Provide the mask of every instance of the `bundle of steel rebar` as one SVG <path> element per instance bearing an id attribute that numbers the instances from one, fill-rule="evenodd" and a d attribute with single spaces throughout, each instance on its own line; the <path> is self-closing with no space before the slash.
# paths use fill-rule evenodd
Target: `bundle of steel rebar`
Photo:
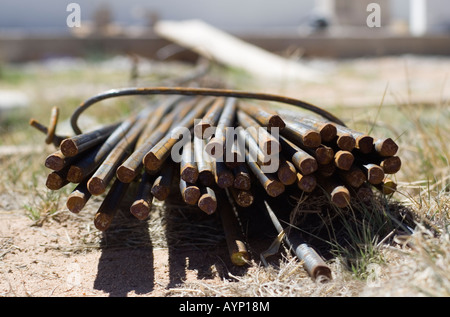
<path id="1" fill-rule="evenodd" d="M 379 138 L 348 128 L 338 119 L 322 109 L 288 97 L 228 90 L 195 88 L 139 88 L 111 91 L 93 97 L 77 108 L 71 119 L 75 136 L 63 137 L 54 134 L 54 129 L 39 127 L 44 132 L 53 131 L 53 141 L 59 148 L 47 157 L 44 165 L 52 170 L 48 176 L 46 186 L 53 191 L 72 183 L 77 184 L 67 199 L 67 208 L 74 213 L 79 213 L 93 196 L 106 195 L 94 218 L 95 227 L 102 231 L 108 230 L 127 190 L 138 187 L 129 210 L 137 219 L 144 220 L 150 215 L 153 200 L 165 201 L 171 192 L 178 191 L 184 203 L 210 215 L 219 210 L 224 221 L 224 229 L 227 237 L 236 236 L 235 215 L 223 210 L 225 192 L 236 205 L 244 208 L 252 206 L 256 198 L 254 189 L 259 186 L 269 197 L 279 197 L 289 186 L 303 193 L 317 193 L 328 198 L 331 204 L 339 208 L 347 208 L 355 198 L 370 199 L 372 194 L 371 187 L 376 188 L 387 194 L 395 191 L 395 183 L 387 176 L 399 172 L 401 161 L 397 154 L 398 146 L 391 138 Z M 77 121 L 82 111 L 96 102 L 118 95 L 158 95 L 152 104 L 118 122 L 86 132 L 80 131 Z M 231 256 L 241 266 L 248 257 L 244 244 L 229 241 L 237 251 Z M 279 101 L 278 105 L 269 107 L 264 101 Z M 137 181 L 138 186 L 128 186 Z"/>

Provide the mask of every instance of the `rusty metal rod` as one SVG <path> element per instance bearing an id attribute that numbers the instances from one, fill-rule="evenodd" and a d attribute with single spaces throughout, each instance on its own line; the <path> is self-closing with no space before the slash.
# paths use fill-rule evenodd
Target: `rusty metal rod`
<path id="1" fill-rule="evenodd" d="M 148 216 L 151 210 L 153 197 L 151 191 L 154 180 L 154 175 L 150 175 L 144 171 L 141 178 L 134 202 L 130 205 L 130 213 L 134 215 L 137 219 L 141 220 L 145 220 Z"/>
<path id="2" fill-rule="evenodd" d="M 340 150 L 335 153 L 334 159 L 334 163 L 337 168 L 342 170 L 347 171 L 350 169 L 353 164 L 355 159 L 353 154 L 351 152 L 343 150 Z"/>
<path id="3" fill-rule="evenodd" d="M 318 169 L 318 165 L 316 159 L 312 156 L 290 141 L 284 137 L 280 137 L 280 142 L 282 146 L 283 152 L 287 159 L 291 161 L 301 174 L 306 175 L 313 173 Z"/>
<path id="4" fill-rule="evenodd" d="M 232 204 L 225 193 L 228 190 L 217 192 L 218 208 L 217 212 L 219 213 L 220 217 L 231 262 L 237 266 L 243 266 L 249 263 L 250 259 L 250 255 L 245 244 L 243 232 L 235 211 Z"/>
<path id="5" fill-rule="evenodd" d="M 77 159 L 74 157 L 67 157 L 60 151 L 62 150 L 58 150 L 53 153 L 47 156 L 44 163 L 45 167 L 46 167 L 54 171 L 59 171 L 65 167 L 71 165 L 71 163 L 75 161 Z"/>
<path id="6" fill-rule="evenodd" d="M 348 189 L 342 182 L 338 180 L 333 177 L 326 177 L 328 178 L 321 177 L 317 178 L 318 183 L 323 189 L 326 193 L 330 200 L 336 207 L 340 208 L 344 208 L 349 206 L 351 197 L 350 193 Z"/>
<path id="7" fill-rule="evenodd" d="M 95 130 L 74 136 L 66 139 L 62 141 L 60 145 L 60 149 L 66 157 L 71 157 L 83 152 L 101 143 L 108 138 L 111 134 L 121 123 L 116 123 L 110 125 L 104 126 Z"/>
<path id="8" fill-rule="evenodd" d="M 231 170 L 227 168 L 227 167 L 224 162 L 218 161 L 216 159 L 214 163 L 213 161 L 213 172 L 215 179 L 215 181 L 218 187 L 223 189 L 226 188 L 233 186 L 234 178 L 234 176 Z"/>
<path id="9" fill-rule="evenodd" d="M 254 175 L 263 187 L 269 196 L 276 197 L 282 194 L 285 190 L 285 186 L 277 179 L 275 175 L 271 174 L 267 174 L 263 172 L 258 164 L 252 160 L 249 156 L 248 150 L 246 153 L 246 158 L 247 164 Z"/>
<path id="10" fill-rule="evenodd" d="M 282 130 L 286 125 L 283 120 L 277 112 L 268 108 L 262 108 L 261 106 L 248 103 L 241 102 L 239 105 L 239 109 L 243 111 L 253 118 L 261 125 L 269 129 L 276 127 Z"/>
<path id="11" fill-rule="evenodd" d="M 192 206 L 197 205 L 199 199 L 201 195 L 200 188 L 194 184 L 188 183 L 182 179 L 180 179 L 179 186 L 181 195 L 185 203 Z"/>
<path id="12" fill-rule="evenodd" d="M 278 109 L 277 112 L 284 118 L 288 119 L 292 121 L 301 123 L 304 125 L 308 126 L 312 129 L 319 133 L 323 142 L 329 142 L 335 139 L 337 133 L 337 129 L 334 123 L 326 121 L 323 119 L 306 116 L 304 113 L 300 113 L 285 109 Z"/>
<path id="13" fill-rule="evenodd" d="M 154 197 L 160 201 L 166 200 L 170 193 L 172 184 L 172 181 L 175 174 L 175 168 L 173 164 L 167 162 L 162 166 L 160 174 L 156 178 L 152 184 L 151 193 Z"/>
<path id="14" fill-rule="evenodd" d="M 316 187 L 317 185 L 317 181 L 316 176 L 312 174 L 306 175 L 302 175 L 301 173 L 297 173 L 296 176 L 296 180 L 298 188 L 303 191 L 309 193 L 313 191 Z"/>
<path id="15" fill-rule="evenodd" d="M 198 95 L 205 96 L 226 97 L 252 99 L 271 101 L 287 104 L 302 108 L 317 114 L 331 121 L 346 126 L 343 122 L 333 115 L 325 110 L 321 108 L 303 101 L 285 96 L 263 93 L 250 92 L 225 89 L 203 88 L 181 87 L 130 87 L 132 88 L 113 89 L 94 96 L 83 102 L 73 113 L 70 120 L 72 128 L 76 134 L 81 134 L 82 132 L 78 125 L 78 118 L 84 111 L 94 104 L 100 101 L 121 96 L 144 95 L 187 95 L 192 96 Z"/>
<path id="16" fill-rule="evenodd" d="M 66 167 L 59 171 L 54 171 L 50 173 L 47 177 L 46 182 L 46 187 L 51 190 L 58 190 L 70 183 L 67 179 L 68 167 Z"/>
<path id="17" fill-rule="evenodd" d="M 382 168 L 378 165 L 370 163 L 371 164 L 365 164 L 360 166 L 361 170 L 366 173 L 367 180 L 370 184 L 375 185 L 379 184 L 384 180 L 385 174 L 383 168 Z"/>
<path id="18" fill-rule="evenodd" d="M 74 189 L 68 197 L 66 203 L 67 208 L 73 213 L 78 213 L 83 209 L 90 198 L 92 194 L 88 191 L 87 186 L 87 180 L 89 179 L 85 179 L 74 188 Z"/>
<path id="19" fill-rule="evenodd" d="M 241 164 L 232 170 L 234 175 L 234 178 L 233 187 L 240 190 L 250 190 L 251 186 L 251 176 L 246 164 Z"/>
<path id="20" fill-rule="evenodd" d="M 120 182 L 117 178 L 113 183 L 107 194 L 104 199 L 101 205 L 97 211 L 94 217 L 94 224 L 97 229 L 101 231 L 106 231 L 110 226 L 114 217 L 116 214 L 120 206 L 120 204 L 130 184 Z"/>
<path id="21" fill-rule="evenodd" d="M 227 141 L 228 146 L 225 147 L 224 160 L 225 165 L 229 168 L 232 169 L 244 163 L 245 162 L 245 158 L 243 153 L 245 149 L 245 143 L 241 144 L 241 142 L 237 139 L 236 134 L 232 135 L 233 140 L 231 144 L 231 148 L 229 145 L 231 141 L 232 140 Z M 235 127 L 231 128 L 235 132 L 234 128 Z M 228 131 L 229 127 L 225 129 Z"/>
<path id="22" fill-rule="evenodd" d="M 215 192 L 211 187 L 205 187 L 201 186 L 200 189 L 200 193 L 201 195 L 198 200 L 197 204 L 199 208 L 207 214 L 210 215 L 214 213 L 216 211 L 217 207 L 217 200 Z"/>
<path id="23" fill-rule="evenodd" d="M 194 154 L 199 174 L 198 177 L 198 181 L 204 186 L 212 186 L 215 181 L 212 162 L 213 162 L 213 158 L 212 158 L 204 151 L 205 145 L 205 140 L 194 136 Z"/>
<path id="24" fill-rule="evenodd" d="M 296 182 L 297 178 L 297 171 L 293 163 L 292 162 L 287 160 L 284 156 L 280 155 L 279 160 L 279 166 L 277 172 L 277 176 L 281 183 L 282 183 L 287 186 L 292 184 Z"/>
<path id="25" fill-rule="evenodd" d="M 146 169 L 152 171 L 159 169 L 164 162 L 170 154 L 173 146 L 181 139 L 186 128 L 188 129 L 193 127 L 195 118 L 201 116 L 211 101 L 210 97 L 196 100 L 198 102 L 194 108 L 180 121 L 159 141 L 152 147 L 150 151 L 146 153 L 143 159 L 143 162 Z"/>
<path id="26" fill-rule="evenodd" d="M 138 137 L 148 120 L 148 119 L 151 112 L 148 107 L 140 112 L 136 122 L 125 135 L 116 145 L 97 169 L 88 182 L 88 188 L 92 195 L 96 195 L 97 196 L 103 194 L 110 182 L 116 174 L 116 170 L 119 166 L 129 154 L 128 151 L 134 147 Z"/>
<path id="27" fill-rule="evenodd" d="M 252 160 L 257 162 L 260 166 L 271 165 L 271 156 L 267 154 L 261 149 L 256 141 L 249 132 L 239 125 L 236 129 L 237 136 L 237 140 L 236 140 L 238 144 L 244 144 L 249 152 Z"/>
<path id="28" fill-rule="evenodd" d="M 180 177 L 184 180 L 189 183 L 196 183 L 199 175 L 199 171 L 195 159 L 193 151 L 193 145 L 191 141 L 188 141 L 183 147 L 180 165 Z"/>
<path id="29" fill-rule="evenodd" d="M 278 234 L 282 234 L 284 231 L 283 239 L 288 247 L 297 257 L 303 264 L 305 269 L 313 280 L 317 280 L 321 282 L 325 282 L 332 279 L 332 273 L 330 268 L 314 249 L 305 242 L 301 238 L 291 227 L 283 228 L 279 220 L 270 206 L 267 201 L 264 200 L 264 206 Z"/>
<path id="30" fill-rule="evenodd" d="M 214 135 L 207 143 L 205 147 L 206 153 L 215 158 L 219 158 L 223 157 L 226 144 L 226 128 L 234 125 L 235 115 L 237 107 L 237 102 L 235 98 L 226 98 L 223 110 L 220 116 L 215 130 Z"/>
<path id="31" fill-rule="evenodd" d="M 225 103 L 225 98 L 217 98 L 199 122 L 195 124 L 194 129 L 194 135 L 199 138 L 204 139 L 208 138 L 213 135 L 204 134 L 206 133 L 207 129 L 212 128 L 218 123 L 219 119 L 224 107 Z"/>
<path id="32" fill-rule="evenodd" d="M 254 197 L 253 193 L 249 190 L 243 190 L 232 187 L 230 187 L 229 190 L 231 192 L 232 196 L 237 204 L 242 207 L 246 208 L 252 205 L 254 201 Z"/>
<path id="33" fill-rule="evenodd" d="M 45 126 L 40 123 L 35 119 L 30 119 L 29 124 L 31 126 L 35 128 L 39 131 L 47 135 L 49 134 L 49 129 Z M 52 142 L 55 147 L 59 147 L 60 143 L 69 136 L 62 136 L 55 134 L 54 133 Z"/>
<path id="34" fill-rule="evenodd" d="M 322 142 L 321 135 L 316 131 L 310 127 L 301 123 L 290 120 L 285 120 L 286 126 L 281 132 L 282 135 L 290 140 L 294 143 L 305 147 L 312 148 L 318 147 Z"/>
<path id="35" fill-rule="evenodd" d="M 253 118 L 244 112 L 238 109 L 237 114 L 238 123 L 245 129 L 247 133 L 251 135 L 254 140 L 255 140 L 263 152 L 268 155 L 275 154 L 280 152 L 281 148 L 279 141 Z"/>
<path id="36" fill-rule="evenodd" d="M 395 156 L 398 150 L 398 146 L 395 141 L 390 138 L 375 138 L 374 141 L 374 148 L 376 152 L 377 153 L 381 156 L 386 157 Z"/>
<path id="37" fill-rule="evenodd" d="M 366 174 L 359 168 L 355 166 L 352 166 L 349 170 L 343 171 L 345 170 L 340 170 L 339 169 L 338 174 L 345 184 L 355 188 L 359 188 L 367 179 Z"/>
<path id="38" fill-rule="evenodd" d="M 387 157 L 381 161 L 380 166 L 383 170 L 385 174 L 394 174 L 398 172 L 400 170 L 402 162 L 401 161 L 400 157 L 396 156 L 390 156 L 392 157 Z"/>

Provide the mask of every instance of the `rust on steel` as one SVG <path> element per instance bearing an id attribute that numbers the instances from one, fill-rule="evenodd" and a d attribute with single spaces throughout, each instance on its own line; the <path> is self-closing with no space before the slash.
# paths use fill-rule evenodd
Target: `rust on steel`
<path id="1" fill-rule="evenodd" d="M 400 157 L 396 156 L 392 156 L 386 158 L 381 161 L 380 166 L 386 174 L 394 174 L 398 172 L 400 170 L 402 162 L 401 161 Z"/>
<path id="2" fill-rule="evenodd" d="M 297 178 L 297 171 L 293 163 L 285 158 L 281 155 L 280 154 L 279 162 L 279 166 L 277 172 L 278 179 L 285 185 L 289 185 L 294 184 Z"/>
<path id="3" fill-rule="evenodd" d="M 253 193 L 249 190 L 243 190 L 232 187 L 228 189 L 231 193 L 233 198 L 238 205 L 245 208 L 250 206 L 252 205 L 254 201 L 254 197 Z"/>
<path id="4" fill-rule="evenodd" d="M 310 127 L 301 123 L 290 120 L 286 120 L 286 126 L 282 131 L 281 129 L 281 134 L 287 138 L 289 138 L 292 142 L 297 143 L 305 147 L 312 148 L 318 147 L 322 142 L 320 134 L 316 131 Z"/>
<path id="5" fill-rule="evenodd" d="M 317 173 L 321 175 L 321 176 L 328 177 L 334 174 L 336 170 L 336 165 L 333 163 L 335 162 L 333 162 L 323 165 L 319 165 L 317 172 Z"/>
<path id="6" fill-rule="evenodd" d="M 361 169 L 366 173 L 367 181 L 371 184 L 375 185 L 379 184 L 384 180 L 385 176 L 384 170 L 378 165 L 371 163 L 370 164 L 366 164 L 361 166 Z"/>
<path id="7" fill-rule="evenodd" d="M 316 176 L 311 174 L 309 175 L 302 175 L 301 173 L 297 173 L 296 176 L 296 180 L 298 188 L 303 191 L 309 193 L 313 191 L 315 189 L 317 185 L 317 181 Z"/>
<path id="8" fill-rule="evenodd" d="M 331 121 L 346 126 L 343 122 L 332 114 L 321 108 L 301 100 L 284 96 L 272 94 L 233 90 L 228 89 L 206 88 L 182 87 L 130 87 L 132 88 L 114 89 L 99 94 L 90 98 L 77 107 L 71 116 L 70 121 L 73 131 L 77 134 L 81 134 L 82 132 L 78 124 L 78 119 L 83 112 L 94 104 L 107 99 L 121 96 L 144 95 L 183 95 L 194 96 L 198 95 L 205 96 L 226 97 L 262 100 L 278 102 L 282 104 L 289 104 L 315 113 Z"/>
<path id="9" fill-rule="evenodd" d="M 195 124 L 194 129 L 194 135 L 199 138 L 205 139 L 211 136 L 205 134 L 208 128 L 214 128 L 218 122 L 221 114 L 224 107 L 225 102 L 225 98 L 221 97 L 216 99 L 209 109 L 201 119 L 198 123 Z"/>
<path id="10" fill-rule="evenodd" d="M 398 150 L 398 146 L 395 141 L 390 138 L 381 138 L 379 139 L 375 139 L 374 142 L 374 148 L 377 153 L 381 156 L 386 157 L 395 156 Z"/>
<path id="11" fill-rule="evenodd" d="M 244 128 L 247 133 L 251 135 L 254 140 L 255 140 L 263 152 L 268 155 L 280 153 L 281 147 L 279 141 L 253 118 L 244 112 L 238 109 L 237 114 L 238 123 Z"/>
<path id="12" fill-rule="evenodd" d="M 232 172 L 225 164 L 226 163 L 216 160 L 213 163 L 213 171 L 215 179 L 215 181 L 218 187 L 223 189 L 232 186 L 234 181 L 234 176 Z"/>
<path id="13" fill-rule="evenodd" d="M 328 281 L 332 279 L 332 273 L 330 268 L 314 249 L 301 239 L 298 232 L 294 232 L 292 228 L 283 228 L 279 220 L 270 206 L 267 201 L 264 201 L 264 206 L 276 230 L 279 234 L 283 234 L 283 239 L 289 248 L 303 264 L 305 269 L 313 280 L 324 282 Z"/>
<path id="14" fill-rule="evenodd" d="M 216 211 L 217 207 L 217 200 L 215 192 L 211 187 L 205 187 L 201 186 L 200 189 L 200 193 L 201 195 L 198 200 L 197 204 L 200 210 L 204 212 L 209 215 L 213 214 Z"/>
<path id="15" fill-rule="evenodd" d="M 97 211 L 94 217 L 94 224 L 97 229 L 101 231 L 106 231 L 110 226 L 114 217 L 116 214 L 120 206 L 120 204 L 130 184 L 123 183 L 116 179 L 113 183 L 107 194 L 104 199 L 101 205 Z"/>
<path id="16" fill-rule="evenodd" d="M 185 129 L 193 127 L 195 118 L 201 116 L 211 101 L 210 97 L 201 99 L 196 99 L 197 104 L 195 106 L 184 118 L 176 123 L 164 137 L 153 146 L 149 152 L 145 154 L 143 161 L 145 168 L 151 171 L 158 170 L 170 154 L 172 147 L 180 140 Z"/>
<path id="17" fill-rule="evenodd" d="M 239 105 L 239 109 L 245 112 L 250 116 L 256 120 L 261 125 L 269 129 L 276 127 L 282 130 L 286 125 L 284 121 L 277 112 L 268 108 L 262 108 L 261 106 L 248 103 L 241 102 Z"/>
<path id="18" fill-rule="evenodd" d="M 236 140 L 238 144 L 244 144 L 248 150 L 250 154 L 252 159 L 257 161 L 259 165 L 263 166 L 264 165 L 269 165 L 271 162 L 271 156 L 264 152 L 250 133 L 241 126 L 238 126 L 236 130 L 237 136 L 237 140 Z"/>
<path id="19" fill-rule="evenodd" d="M 251 186 L 251 176 L 246 164 L 241 164 L 233 169 L 234 178 L 233 187 L 237 189 L 244 190 L 250 190 Z"/>
<path id="20" fill-rule="evenodd" d="M 92 194 L 88 191 L 87 186 L 87 180 L 89 179 L 85 179 L 85 180 L 78 184 L 71 193 L 68 197 L 66 203 L 67 208 L 73 213 L 78 213 L 83 209 L 90 198 Z"/>
<path id="21" fill-rule="evenodd" d="M 198 167 L 196 163 L 193 151 L 193 145 L 191 141 L 188 141 L 183 147 L 180 165 L 180 177 L 184 180 L 189 183 L 196 183 L 199 175 Z"/>
<path id="22" fill-rule="evenodd" d="M 140 146 L 136 145 L 136 147 L 133 152 L 117 169 L 116 173 L 118 178 L 123 182 L 131 182 L 137 175 L 139 171 L 143 165 L 143 160 L 145 156 L 157 142 L 161 140 L 164 135 L 166 134 L 170 127 L 174 123 L 175 112 L 170 112 L 160 123 L 157 116 L 153 116 L 150 122 L 146 125 L 146 129 L 151 126 L 152 132 L 148 135 L 146 139 L 142 140 Z"/>
<path id="23" fill-rule="evenodd" d="M 65 156 L 68 157 L 74 156 L 85 151 L 102 142 L 108 138 L 114 130 L 118 127 L 120 123 L 113 124 L 104 126 L 92 131 L 77 135 L 66 139 L 62 141 L 60 145 L 60 149 Z"/>
<path id="24" fill-rule="evenodd" d="M 374 138 L 362 132 L 340 125 L 336 125 L 338 133 L 339 138 L 338 139 L 338 145 L 341 149 L 350 151 L 354 148 L 356 148 L 365 154 L 372 152 L 374 144 Z M 349 134 L 352 137 L 348 137 Z M 345 138 L 344 140 L 340 140 L 343 138 Z"/>
<path id="25" fill-rule="evenodd" d="M 234 98 L 226 98 L 223 110 L 220 115 L 214 135 L 207 143 L 205 147 L 205 151 L 211 156 L 215 158 L 219 158 L 223 157 L 224 153 L 226 138 L 226 128 L 233 125 L 235 118 L 235 114 L 237 107 L 237 100 Z"/>
<path id="26" fill-rule="evenodd" d="M 47 177 L 46 182 L 46 187 L 51 190 L 58 190 L 70 183 L 67 179 L 68 168 L 65 168 L 59 171 L 54 171 L 50 173 Z"/>
<path id="27" fill-rule="evenodd" d="M 151 190 L 153 183 L 154 177 L 144 172 L 141 178 L 137 192 L 134 200 L 130 207 L 130 213 L 134 215 L 137 219 L 142 220 L 147 218 L 151 210 L 153 197 Z"/>
<path id="28" fill-rule="evenodd" d="M 280 137 L 280 142 L 282 146 L 285 155 L 287 159 L 291 161 L 301 174 L 306 175 L 313 173 L 318 169 L 318 165 L 316 159 L 312 156 L 290 141 L 284 137 Z"/>
<path id="29" fill-rule="evenodd" d="M 64 155 L 61 151 L 62 150 L 58 150 L 53 153 L 47 156 L 44 163 L 45 167 L 46 167 L 54 171 L 59 171 L 65 167 L 70 165 L 75 159 L 74 157 L 69 158 Z"/>
<path id="30" fill-rule="evenodd" d="M 204 150 L 206 144 L 204 140 L 195 136 L 194 135 L 194 139 L 193 143 L 195 160 L 197 164 L 198 172 L 198 182 L 204 186 L 212 186 L 215 181 L 212 162 L 213 160 Z"/>
<path id="31" fill-rule="evenodd" d="M 232 205 L 226 195 L 224 191 L 217 194 L 218 203 L 218 207 L 217 211 L 220 216 L 228 250 L 231 261 L 234 265 L 241 266 L 248 264 L 250 260 L 250 255 L 245 244 L 244 239 L 244 235 L 241 227 Z"/>
<path id="32" fill-rule="evenodd" d="M 253 174 L 264 188 L 268 195 L 272 197 L 276 197 L 280 195 L 285 191 L 285 187 L 274 175 L 265 173 L 260 168 L 257 163 L 250 159 L 248 152 L 246 154 L 247 163 L 249 167 Z"/>
<path id="33" fill-rule="evenodd" d="M 139 114 L 137 121 L 111 151 L 97 169 L 88 182 L 88 188 L 92 195 L 100 195 L 104 193 L 110 182 L 116 174 L 116 169 L 123 161 L 128 154 L 129 149 L 133 148 L 138 137 L 146 123 L 151 112 L 148 108 L 143 110 Z"/>
<path id="34" fill-rule="evenodd" d="M 201 195 L 200 189 L 197 185 L 189 183 L 181 179 L 180 178 L 179 186 L 181 195 L 185 203 L 192 206 L 197 205 L 199 199 Z"/>
<path id="35" fill-rule="evenodd" d="M 351 196 L 349 191 L 347 187 L 334 177 L 326 177 L 328 178 L 318 177 L 318 183 L 325 191 L 330 200 L 335 206 L 339 208 L 343 208 L 349 206 Z"/>
<path id="36" fill-rule="evenodd" d="M 154 197 L 160 201 L 166 200 L 170 193 L 173 178 L 175 174 L 175 167 L 167 161 L 162 167 L 160 173 L 156 178 L 153 183 L 151 188 L 151 192 Z"/>
<path id="37" fill-rule="evenodd" d="M 355 159 L 353 154 L 351 152 L 343 150 L 340 150 L 335 153 L 334 160 L 334 162 L 336 167 L 342 170 L 349 170 L 353 164 Z"/>
<path id="38" fill-rule="evenodd" d="M 341 170 L 340 169 L 339 174 L 342 180 L 347 184 L 352 187 L 357 188 L 361 186 L 367 179 L 366 174 L 359 168 L 355 166 L 353 166 L 348 170 L 347 171 Z"/>

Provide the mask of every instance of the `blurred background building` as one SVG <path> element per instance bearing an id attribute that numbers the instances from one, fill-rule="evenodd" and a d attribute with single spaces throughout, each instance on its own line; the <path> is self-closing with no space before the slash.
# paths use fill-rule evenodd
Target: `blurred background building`
<path id="1" fill-rule="evenodd" d="M 53 49 L 54 54 L 81 54 L 84 49 L 103 49 L 112 51 L 133 50 L 151 55 L 154 51 L 150 45 L 157 46 L 161 44 L 152 32 L 152 25 L 159 20 L 177 20 L 200 19 L 214 26 L 234 34 L 272 51 L 281 51 L 290 46 L 302 47 L 306 55 L 342 57 L 370 54 L 395 54 L 404 53 L 433 54 L 450 54 L 449 36 L 450 32 L 450 7 L 445 0 L 362 0 L 358 1 L 340 0 L 281 0 L 277 1 L 261 0 L 233 0 L 221 1 L 199 0 L 132 0 L 122 1 L 116 0 L 102 1 L 82 0 L 72 1 L 50 0 L 2 0 L 0 6 L 0 59 L 23 59 L 45 56 L 44 48 Z M 72 2 L 79 4 L 81 11 L 81 27 L 71 28 L 67 26 L 67 5 Z M 379 5 L 380 27 L 368 27 L 367 20 L 369 14 L 368 7 L 372 2 Z M 70 46 L 74 39 L 79 39 L 75 46 Z M 371 38 L 375 41 L 371 46 L 368 42 Z M 115 43 L 109 42 L 105 38 L 114 39 Z M 147 46 L 138 41 L 145 41 Z"/>

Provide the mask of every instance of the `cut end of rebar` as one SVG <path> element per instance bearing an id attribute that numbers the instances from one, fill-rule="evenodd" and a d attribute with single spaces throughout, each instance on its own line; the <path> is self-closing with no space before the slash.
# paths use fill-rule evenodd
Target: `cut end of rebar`
<path id="1" fill-rule="evenodd" d="M 272 197 L 276 197 L 282 194 L 285 190 L 285 186 L 280 182 L 276 180 L 269 180 L 265 183 L 264 187 L 268 195 Z"/>
<path id="2" fill-rule="evenodd" d="M 342 134 L 344 135 L 339 136 L 337 140 L 337 144 L 340 149 L 346 151 L 351 151 L 355 148 L 356 144 L 356 140 L 355 139 L 352 135 L 348 134 Z"/>
<path id="3" fill-rule="evenodd" d="M 60 147 L 61 152 L 67 157 L 71 157 L 76 155 L 77 153 L 78 155 L 78 148 L 74 141 L 69 138 L 70 139 L 66 139 L 61 142 Z"/>
<path id="4" fill-rule="evenodd" d="M 116 175 L 119 180 L 124 183 L 130 183 L 134 180 L 136 176 L 136 172 L 128 167 L 122 165 L 118 167 L 116 171 Z"/>
<path id="5" fill-rule="evenodd" d="M 367 135 L 363 135 L 356 138 L 356 147 L 362 152 L 360 153 L 366 154 L 371 153 L 373 149 L 373 145 L 374 141 L 373 137 Z"/>
<path id="6" fill-rule="evenodd" d="M 280 129 L 280 130 L 285 128 L 286 125 L 283 119 L 278 115 L 272 115 L 269 119 L 268 124 L 268 128 L 276 128 L 276 127 Z"/>
<path id="7" fill-rule="evenodd" d="M 220 173 L 216 178 L 216 183 L 220 188 L 224 189 L 232 186 L 234 181 L 234 177 L 232 173 L 230 172 L 226 172 L 224 173 Z"/>
<path id="8" fill-rule="evenodd" d="M 348 206 L 350 202 L 350 194 L 348 190 L 348 189 L 343 186 L 339 186 L 335 188 L 331 194 L 331 200 L 334 205 L 339 208 L 343 208 Z"/>
<path id="9" fill-rule="evenodd" d="M 315 131 L 309 131 L 305 133 L 303 137 L 303 142 L 304 146 L 312 148 L 318 147 L 321 144 L 322 140 L 320 135 L 321 134 Z"/>
<path id="10" fill-rule="evenodd" d="M 233 185 L 234 188 L 242 190 L 249 190 L 251 187 L 251 181 L 249 177 L 246 177 L 237 175 L 234 180 Z"/>
<path id="11" fill-rule="evenodd" d="M 77 214 L 83 209 L 86 203 L 86 199 L 83 197 L 79 195 L 70 195 L 67 200 L 66 205 L 69 211 L 70 211 Z"/>
<path id="12" fill-rule="evenodd" d="M 300 171 L 303 175 L 308 175 L 313 173 L 318 169 L 318 165 L 316 159 L 309 157 L 311 158 L 305 158 L 300 161 L 298 167 Z"/>
<path id="13" fill-rule="evenodd" d="M 334 157 L 334 152 L 332 148 L 328 147 L 318 147 L 315 151 L 316 155 L 316 159 L 318 164 L 325 165 L 331 163 Z"/>
<path id="14" fill-rule="evenodd" d="M 298 188 L 305 192 L 311 192 L 316 188 L 317 184 L 317 178 L 312 175 L 302 175 L 299 173 L 297 173 L 297 184 Z"/>
<path id="15" fill-rule="evenodd" d="M 398 149 L 398 146 L 395 141 L 394 141 L 390 138 L 386 138 L 388 139 L 382 139 L 375 142 L 374 146 L 377 153 L 382 156 L 386 157 L 393 156 L 397 153 Z"/>
<path id="16" fill-rule="evenodd" d="M 183 180 L 189 183 L 196 183 L 197 179 L 198 179 L 199 173 L 197 168 L 193 166 L 187 166 L 182 169 L 180 176 Z"/>
<path id="17" fill-rule="evenodd" d="M 337 129 L 335 125 L 331 123 L 326 123 L 321 127 L 320 131 L 320 135 L 323 142 L 329 142 L 333 140 L 336 137 L 337 133 Z"/>
<path id="18" fill-rule="evenodd" d="M 106 189 L 106 185 L 102 178 L 101 179 L 97 177 L 93 177 L 88 181 L 87 185 L 88 189 L 91 194 L 96 196 L 100 195 L 104 193 Z"/>
<path id="19" fill-rule="evenodd" d="M 215 179 L 213 173 L 210 171 L 202 171 L 200 172 L 199 173 L 198 180 L 200 183 L 201 184 L 205 186 L 211 186 L 215 183 Z"/>
<path id="20" fill-rule="evenodd" d="M 94 218 L 94 224 L 97 229 L 101 231 L 106 231 L 109 227 L 112 221 L 113 217 L 112 215 L 103 213 L 97 213 Z"/>
<path id="21" fill-rule="evenodd" d="M 84 176 L 82 169 L 77 166 L 73 165 L 69 168 L 69 170 L 67 176 L 67 180 L 73 183 L 79 183 L 83 180 Z"/>
<path id="22" fill-rule="evenodd" d="M 386 159 L 382 161 L 380 165 L 385 173 L 386 174 L 394 174 L 398 172 L 400 170 L 401 166 L 401 159 L 397 156 L 391 156 L 393 157 L 386 158 Z"/>
<path id="23" fill-rule="evenodd" d="M 379 166 L 373 166 L 368 169 L 368 176 L 367 178 L 369 183 L 373 184 L 374 185 L 380 184 L 383 180 L 385 175 L 384 170 Z"/>
<path id="24" fill-rule="evenodd" d="M 216 211 L 217 207 L 217 202 L 215 198 L 208 194 L 205 194 L 201 196 L 198 201 L 198 206 L 201 210 L 210 215 L 211 214 L 212 214 Z"/>
<path id="25" fill-rule="evenodd" d="M 58 190 L 65 186 L 68 182 L 68 181 L 63 178 L 59 175 L 54 172 L 50 174 L 49 174 L 46 181 L 46 187 L 51 190 Z"/>
<path id="26" fill-rule="evenodd" d="M 161 166 L 162 165 L 162 161 L 152 152 L 149 152 L 144 156 L 143 163 L 146 169 L 150 171 L 154 171 L 158 170 Z"/>
<path id="27" fill-rule="evenodd" d="M 352 153 L 348 151 L 343 150 L 339 150 L 335 155 L 335 163 L 338 168 L 346 171 L 350 169 L 354 161 L 354 157 Z"/>
<path id="28" fill-rule="evenodd" d="M 131 214 L 133 214 L 137 219 L 141 220 L 145 220 L 148 216 L 150 212 L 151 206 L 148 202 L 143 199 L 141 199 L 136 201 L 131 205 L 130 210 Z"/>
<path id="29" fill-rule="evenodd" d="M 47 157 L 44 164 L 45 166 L 46 167 L 54 171 L 60 171 L 64 166 L 64 160 L 62 157 L 58 156 L 52 154 Z"/>
<path id="30" fill-rule="evenodd" d="M 199 199 L 201 194 L 199 188 L 196 186 L 190 186 L 186 188 L 185 188 L 182 193 L 183 199 L 187 204 L 192 205 L 197 205 L 197 203 Z"/>

